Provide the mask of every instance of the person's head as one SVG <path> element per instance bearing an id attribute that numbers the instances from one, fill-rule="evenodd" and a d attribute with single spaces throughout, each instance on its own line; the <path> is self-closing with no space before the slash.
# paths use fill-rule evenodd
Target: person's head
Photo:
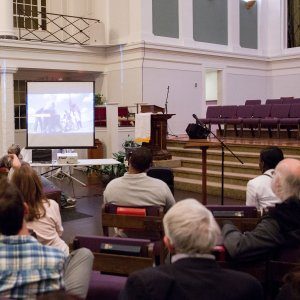
<path id="1" fill-rule="evenodd" d="M 220 235 L 220 229 L 211 212 L 195 199 L 187 199 L 178 202 L 172 207 L 168 211 L 164 217 L 163 221 L 165 233 L 164 241 L 170 252 L 175 251 L 176 253 L 195 254 L 208 254 L 216 244 L 217 240 Z"/>
<path id="2" fill-rule="evenodd" d="M 139 147 L 132 152 L 129 158 L 129 165 L 130 171 L 133 171 L 137 173 L 141 173 L 144 172 L 151 167 L 152 163 L 152 157 L 151 150 L 145 147 Z"/>
<path id="3" fill-rule="evenodd" d="M 0 168 L 5 168 L 9 170 L 11 167 L 11 160 L 9 156 L 10 155 L 4 155 L 4 156 L 0 158 Z"/>
<path id="4" fill-rule="evenodd" d="M 21 148 L 20 145 L 17 144 L 13 144 L 8 148 L 7 153 L 10 154 L 14 154 L 18 157 L 19 157 L 21 152 Z"/>
<path id="5" fill-rule="evenodd" d="M 46 200 L 45 196 L 43 192 L 43 189 L 41 181 L 39 177 L 33 168 L 27 163 L 22 163 L 19 169 L 15 170 L 12 177 L 11 181 L 18 187 L 24 198 L 28 206 L 29 211 L 26 217 L 27 221 L 32 221 L 40 218 L 45 215 L 45 210 L 43 204 L 43 200 Z"/>
<path id="6" fill-rule="evenodd" d="M 275 173 L 272 182 L 272 189 L 276 196 L 283 201 L 293 196 L 300 199 L 300 161 L 296 159 L 288 158 L 283 160 L 279 163 L 275 169 Z"/>
<path id="7" fill-rule="evenodd" d="M 8 182 L 5 180 L 1 180 L 0 185 L 0 233 L 7 236 L 12 235 L 17 235 L 22 228 L 25 213 L 25 209 L 23 197 L 21 193 L 13 183 Z"/>
<path id="8" fill-rule="evenodd" d="M 261 150 L 260 154 L 259 165 L 262 172 L 264 172 L 270 169 L 275 169 L 278 163 L 284 159 L 284 157 L 283 153 L 281 149 L 275 146 L 273 147 L 269 147 Z"/>

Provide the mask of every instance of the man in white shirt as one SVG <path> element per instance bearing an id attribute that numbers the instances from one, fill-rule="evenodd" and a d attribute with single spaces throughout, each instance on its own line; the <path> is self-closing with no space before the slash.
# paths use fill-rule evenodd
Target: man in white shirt
<path id="1" fill-rule="evenodd" d="M 278 163 L 284 158 L 283 153 L 281 149 L 277 147 L 269 147 L 262 150 L 260 154 L 259 165 L 260 169 L 263 174 L 254 178 L 248 182 L 247 186 L 246 199 L 246 206 L 256 206 L 257 209 L 261 211 L 263 209 L 270 206 L 275 206 L 275 204 L 281 202 L 273 192 L 271 188 L 271 182 L 274 174 L 274 170 Z"/>
<path id="2" fill-rule="evenodd" d="M 109 203 L 125 206 L 163 206 L 166 211 L 176 202 L 167 184 L 161 180 L 147 176 L 146 171 L 152 165 L 152 157 L 151 152 L 148 148 L 140 147 L 132 153 L 129 159 L 129 165 L 128 172 L 122 177 L 117 178 L 111 181 L 107 186 L 104 192 L 104 204 Z"/>

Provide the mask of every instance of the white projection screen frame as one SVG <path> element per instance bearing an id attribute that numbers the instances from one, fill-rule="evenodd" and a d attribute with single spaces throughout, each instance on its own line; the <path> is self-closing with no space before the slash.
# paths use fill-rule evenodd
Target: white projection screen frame
<path id="1" fill-rule="evenodd" d="M 94 111 L 94 82 L 27 82 L 27 108 L 26 112 L 27 122 L 27 148 L 86 148 L 93 147 L 95 142 Z"/>

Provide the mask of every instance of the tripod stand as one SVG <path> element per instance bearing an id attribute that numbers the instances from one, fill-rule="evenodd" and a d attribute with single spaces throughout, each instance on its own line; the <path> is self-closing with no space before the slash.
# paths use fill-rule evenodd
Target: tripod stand
<path id="1" fill-rule="evenodd" d="M 210 128 L 206 127 L 206 125 L 201 122 L 198 117 L 194 114 L 193 113 L 193 118 L 195 118 L 197 124 L 198 124 L 204 128 L 210 133 L 208 134 L 212 134 L 214 138 L 215 138 L 220 142 L 221 148 L 221 205 L 224 205 L 224 167 L 225 151 L 225 147 L 241 164 L 245 164 L 244 163 L 229 147 L 225 144 L 223 140 L 222 140 L 213 132 L 212 132 Z"/>

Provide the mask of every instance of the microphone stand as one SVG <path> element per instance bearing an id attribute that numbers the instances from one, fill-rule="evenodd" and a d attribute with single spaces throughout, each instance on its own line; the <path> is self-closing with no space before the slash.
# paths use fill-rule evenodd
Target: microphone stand
<path id="1" fill-rule="evenodd" d="M 212 134 L 214 138 L 215 138 L 220 142 L 221 146 L 221 205 L 224 205 L 224 168 L 225 148 L 242 164 L 244 164 L 244 162 L 228 147 L 226 143 L 218 137 L 217 136 L 214 132 L 211 131 L 211 129 L 201 122 L 195 114 L 193 114 L 193 116 L 196 120 L 196 124 L 200 125 L 201 126 L 206 129 L 209 134 L 208 135 Z"/>
<path id="2" fill-rule="evenodd" d="M 169 89 L 170 89 L 168 85 L 167 89 L 167 93 L 165 103 L 165 114 L 169 113 L 168 112 L 168 103 Z"/>
<path id="3" fill-rule="evenodd" d="M 168 99 L 170 87 L 168 85 L 167 89 L 167 93 L 165 103 L 165 112 L 163 113 L 168 114 Z M 178 136 L 174 134 L 170 134 L 168 130 L 168 124 L 167 127 L 167 134 L 166 132 L 167 136 L 171 135 L 170 136 L 178 137 Z"/>

